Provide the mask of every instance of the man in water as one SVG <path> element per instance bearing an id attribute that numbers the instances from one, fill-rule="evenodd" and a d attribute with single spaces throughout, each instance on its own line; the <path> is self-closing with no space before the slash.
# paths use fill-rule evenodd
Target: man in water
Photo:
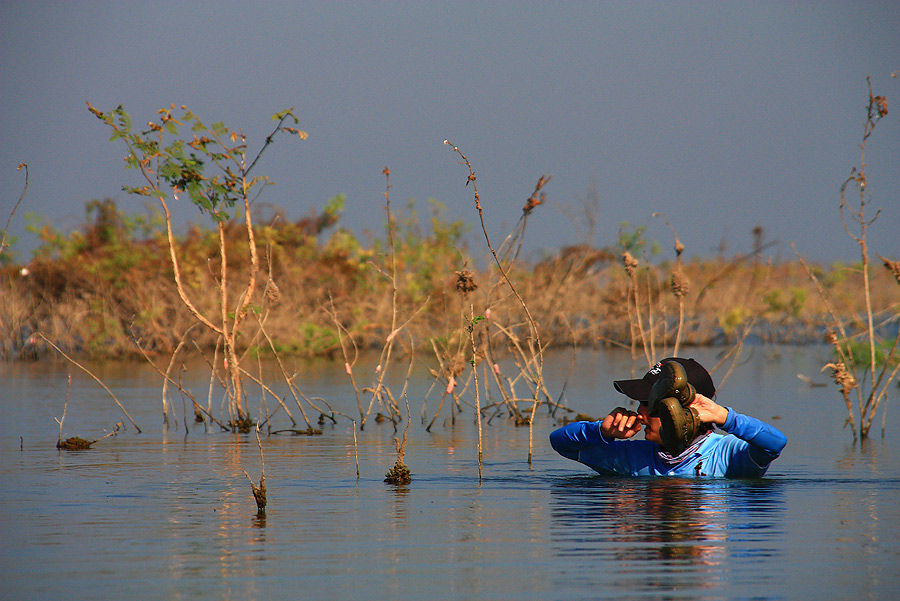
<path id="1" fill-rule="evenodd" d="M 771 462 L 779 456 L 787 441 L 779 430 L 754 418 L 739 413 L 714 401 L 715 387 L 708 371 L 693 359 L 667 358 L 658 363 L 640 379 L 614 381 L 615 390 L 639 402 L 637 412 L 618 406 L 602 420 L 574 422 L 550 433 L 551 446 L 562 456 L 582 463 L 603 474 L 741 478 L 763 476 Z M 630 440 L 643 428 L 645 441 Z M 727 434 L 713 432 L 716 425 Z"/>

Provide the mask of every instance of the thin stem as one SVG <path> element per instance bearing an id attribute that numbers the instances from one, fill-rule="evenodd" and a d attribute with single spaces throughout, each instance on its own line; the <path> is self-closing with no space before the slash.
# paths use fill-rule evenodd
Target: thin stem
<path id="1" fill-rule="evenodd" d="M 543 350 L 537 325 L 526 303 L 509 277 L 492 245 L 485 225 L 484 216 L 476 181 L 476 175 L 468 158 L 458 148 L 445 139 L 444 143 L 451 146 L 453 150 L 460 156 L 469 173 L 466 186 L 470 181 L 473 185 L 474 200 L 479 217 L 482 231 L 489 249 L 502 277 L 521 305 L 525 314 L 537 346 L 538 358 L 538 367 L 535 379 L 536 383 L 533 406 L 529 420 L 529 441 L 528 464 L 532 463 L 533 422 L 537 407 L 540 403 L 540 391 L 542 387 L 543 375 Z"/>
<path id="2" fill-rule="evenodd" d="M 476 324 L 474 310 L 474 305 L 470 305 L 470 322 L 467 329 L 472 350 L 472 371 L 474 379 L 474 383 L 476 410 L 476 419 L 478 435 L 477 451 L 478 457 L 478 465 L 479 481 L 483 476 L 483 445 L 481 415 L 480 392 L 476 364 L 478 351 L 474 331 Z"/>
<path id="3" fill-rule="evenodd" d="M 117 405 L 139 433 L 143 432 L 137 425 L 125 409 L 111 390 L 95 375 L 89 370 L 69 356 L 51 341 L 45 337 L 42 333 L 38 332 L 38 335 L 65 358 L 90 376 L 104 388 L 109 394 Z"/>
<path id="4" fill-rule="evenodd" d="M 6 247 L 6 241 L 9 228 L 13 217 L 27 193 L 29 185 L 29 175 L 28 166 L 25 162 L 18 165 L 17 170 L 22 170 L 24 167 L 25 173 L 25 182 L 23 190 L 9 215 L 3 234 L 2 239 L 0 239 L 0 255 L 2 255 L 3 251 Z"/>

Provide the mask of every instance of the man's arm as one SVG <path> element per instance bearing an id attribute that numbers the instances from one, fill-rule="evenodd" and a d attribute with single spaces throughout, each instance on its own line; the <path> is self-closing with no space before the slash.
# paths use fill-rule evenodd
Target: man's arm
<path id="1" fill-rule="evenodd" d="M 626 439 L 634 437 L 643 428 L 643 422 L 637 413 L 621 407 L 617 407 L 601 421 L 589 422 L 575 422 L 558 429 L 550 434 L 551 445 L 557 452 L 566 457 L 577 461 L 579 450 L 599 444 L 606 444 L 613 439 Z"/>
<path id="2" fill-rule="evenodd" d="M 601 433 L 601 422 L 592 422 L 582 421 L 568 424 L 552 432 L 549 437 L 552 448 L 564 457 L 577 461 L 579 460 L 579 453 L 582 449 L 599 444 L 607 444 Z"/>
<path id="3" fill-rule="evenodd" d="M 730 408 L 722 406 L 701 394 L 697 394 L 691 406 L 697 409 L 700 419 L 705 422 L 714 423 L 724 431 L 733 435 L 749 444 L 748 450 L 750 457 L 757 466 L 764 468 L 780 455 L 787 442 L 785 435 L 777 429 L 757 419 L 739 413 Z"/>
<path id="4" fill-rule="evenodd" d="M 778 429 L 755 418 L 741 414 L 729 408 L 727 420 L 722 426 L 723 430 L 749 443 L 749 454 L 752 460 L 760 467 L 765 467 L 780 455 L 787 442 L 786 436 Z"/>

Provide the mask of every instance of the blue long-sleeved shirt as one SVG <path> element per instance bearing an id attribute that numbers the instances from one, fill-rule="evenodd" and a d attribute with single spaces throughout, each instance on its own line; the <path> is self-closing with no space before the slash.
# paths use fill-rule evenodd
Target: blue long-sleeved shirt
<path id="1" fill-rule="evenodd" d="M 594 422 L 574 422 L 556 430 L 550 434 L 550 444 L 562 456 L 582 463 L 600 473 L 632 476 L 647 475 L 663 475 L 695 477 L 717 477 L 738 478 L 763 476 L 771 462 L 779 456 L 787 441 L 783 433 L 766 423 L 728 408 L 728 416 L 722 428 L 727 434 L 712 433 L 700 438 L 682 454 L 675 458 L 668 456 L 659 444 L 643 440 L 606 440 L 601 433 L 602 420 Z"/>

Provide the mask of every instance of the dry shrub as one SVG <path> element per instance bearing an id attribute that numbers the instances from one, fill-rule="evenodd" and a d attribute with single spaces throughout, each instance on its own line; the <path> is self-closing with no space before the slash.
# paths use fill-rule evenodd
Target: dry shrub
<path id="1" fill-rule="evenodd" d="M 683 345 L 728 344 L 752 321 L 756 333 L 770 342 L 808 342 L 824 340 L 823 321 L 827 311 L 801 265 L 794 263 L 767 264 L 744 257 L 637 265 L 632 281 L 611 251 L 577 244 L 531 266 L 520 259 L 509 271 L 540 328 L 544 345 L 631 345 L 628 304 L 633 280 L 640 288 L 639 300 L 645 313 L 652 306 L 654 317 L 652 336 L 662 344 L 674 344 L 681 300 L 684 306 Z M 112 249 L 101 246 L 67 259 L 33 260 L 26 278 L 10 267 L 3 274 L 6 285 L 0 288 L 0 332 L 4 357 L 32 357 L 41 350 L 27 340 L 37 330 L 67 349 L 108 356 L 137 355 L 134 338 L 149 352 L 171 353 L 194 320 L 178 297 L 164 245 L 151 240 Z M 375 244 L 365 249 L 345 231 L 319 242 L 311 221 L 299 224 L 279 220 L 259 228 L 260 242 L 267 250 L 259 264 L 263 282 L 271 277 L 268 296 L 261 285 L 252 299 L 278 351 L 306 355 L 339 355 L 340 343 L 329 309 L 332 305 L 340 321 L 359 348 L 380 348 L 390 332 L 393 312 L 391 280 L 385 276 L 386 260 Z M 463 337 L 459 315 L 471 304 L 478 313 L 490 308 L 494 321 L 526 339 L 528 327 L 524 310 L 493 267 L 475 270 L 463 252 L 427 244 L 410 237 L 398 245 L 398 311 L 405 316 L 420 311 L 407 328 L 416 343 L 429 349 L 434 339 L 451 355 Z M 178 249 L 183 280 L 199 310 L 211 315 L 219 305 L 217 278 L 220 257 L 215 234 L 195 227 L 184 237 Z M 841 315 L 863 315 L 864 305 L 858 294 L 863 275 L 852 266 L 815 267 Z M 872 307 L 876 314 L 896 307 L 895 279 L 887 268 L 871 273 Z M 228 223 L 228 263 L 239 272 L 249 268 L 249 259 L 240 242 L 241 228 Z M 243 351 L 252 346 L 269 353 L 268 344 L 250 327 L 237 342 Z M 217 342 L 213 333 L 195 329 L 190 338 L 203 349 L 213 349 Z M 678 275 L 680 298 L 673 293 L 672 278 Z M 464 300 L 460 294 L 460 284 L 469 290 Z"/>

